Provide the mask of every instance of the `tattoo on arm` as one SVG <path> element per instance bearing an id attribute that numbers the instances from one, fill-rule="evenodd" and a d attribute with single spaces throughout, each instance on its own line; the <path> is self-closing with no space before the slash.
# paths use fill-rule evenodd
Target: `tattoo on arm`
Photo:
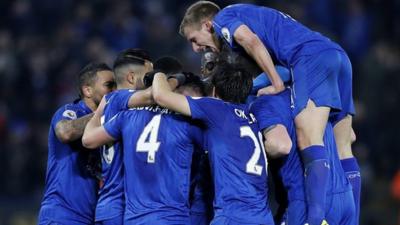
<path id="1" fill-rule="evenodd" d="M 61 121 L 57 123 L 55 130 L 57 136 L 63 143 L 67 143 L 73 141 L 74 141 L 82 137 L 85 127 L 88 122 L 93 115 L 93 113 L 91 113 L 80 118 L 72 120 L 61 120 Z"/>

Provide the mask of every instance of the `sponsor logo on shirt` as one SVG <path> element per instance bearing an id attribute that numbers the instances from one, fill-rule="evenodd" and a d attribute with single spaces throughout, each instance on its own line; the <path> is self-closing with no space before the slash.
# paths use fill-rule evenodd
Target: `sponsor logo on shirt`
<path id="1" fill-rule="evenodd" d="M 226 39 L 230 44 L 231 42 L 231 36 L 229 31 L 228 28 L 224 27 L 221 29 L 221 32 L 225 40 Z"/>
<path id="2" fill-rule="evenodd" d="M 75 111 L 69 110 L 65 110 L 63 113 L 63 117 L 66 117 L 72 119 L 77 119 L 77 116 Z"/>

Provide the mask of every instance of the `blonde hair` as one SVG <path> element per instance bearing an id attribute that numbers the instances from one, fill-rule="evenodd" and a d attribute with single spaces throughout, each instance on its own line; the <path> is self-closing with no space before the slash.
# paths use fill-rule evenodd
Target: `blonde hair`
<path id="1" fill-rule="evenodd" d="M 179 32 L 183 37 L 184 35 L 184 31 L 185 27 L 194 25 L 197 26 L 206 19 L 213 19 L 216 14 L 220 11 L 220 7 L 216 4 L 210 1 L 198 1 L 190 6 L 186 11 L 179 28 Z"/>

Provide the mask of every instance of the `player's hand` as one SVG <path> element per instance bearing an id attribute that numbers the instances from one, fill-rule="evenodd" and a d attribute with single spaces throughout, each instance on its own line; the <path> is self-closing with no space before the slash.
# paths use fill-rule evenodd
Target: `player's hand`
<path id="1" fill-rule="evenodd" d="M 96 113 L 101 116 L 102 114 L 103 116 L 104 109 L 106 104 L 107 104 L 105 96 L 104 95 L 101 101 L 96 110 Z"/>
<path id="2" fill-rule="evenodd" d="M 178 83 L 177 86 L 178 87 L 182 85 L 186 82 L 186 75 L 183 73 L 175 73 L 177 74 L 173 74 L 169 76 L 168 75 L 168 79 L 176 79 Z"/>
<path id="3" fill-rule="evenodd" d="M 154 76 L 157 72 L 161 72 L 158 70 L 154 70 L 149 72 L 148 72 L 144 75 L 143 80 L 143 84 L 144 82 L 145 87 L 149 87 L 152 86 L 153 78 L 154 80 Z"/>
<path id="4" fill-rule="evenodd" d="M 266 95 L 272 95 L 277 94 L 281 92 L 286 88 L 282 85 L 283 87 L 283 89 L 279 88 L 280 89 L 276 89 L 274 86 L 270 85 L 272 86 L 268 86 L 258 90 L 257 95 L 257 96 Z"/>

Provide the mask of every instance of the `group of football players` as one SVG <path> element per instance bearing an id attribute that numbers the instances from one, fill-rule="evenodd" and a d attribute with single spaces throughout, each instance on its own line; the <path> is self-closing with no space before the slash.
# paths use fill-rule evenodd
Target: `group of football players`
<path id="1" fill-rule="evenodd" d="M 191 44 L 194 51 L 203 53 L 201 75 L 186 72 L 177 58 L 163 57 L 153 62 L 147 51 L 138 48 L 121 51 L 115 60 L 112 68 L 103 63 L 91 63 L 81 70 L 78 77 L 79 99 L 60 108 L 53 117 L 50 127 L 46 188 L 39 215 L 39 224 L 97 224 L 102 225 L 137 224 L 209 224 L 250 225 L 263 224 L 358 225 L 361 177 L 357 161 L 352 154 L 351 145 L 356 138 L 351 125 L 354 112 L 352 96 L 352 77 L 351 64 L 344 50 L 337 44 L 320 34 L 310 30 L 286 14 L 274 9 L 247 4 L 236 4 L 220 9 L 214 2 L 200 1 L 190 6 L 183 17 L 179 31 Z M 269 205 L 269 185 L 273 185 L 278 208 L 272 212 Z"/>

